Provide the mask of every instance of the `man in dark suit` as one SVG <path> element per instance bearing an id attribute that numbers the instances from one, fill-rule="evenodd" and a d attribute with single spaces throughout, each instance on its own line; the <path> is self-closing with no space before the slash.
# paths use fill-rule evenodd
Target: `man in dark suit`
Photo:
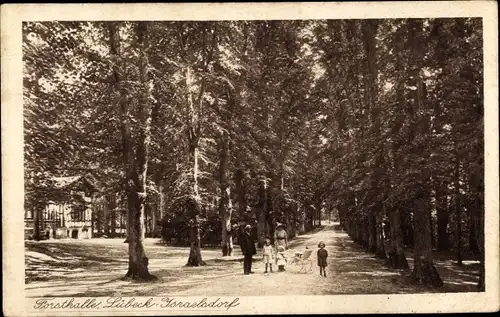
<path id="1" fill-rule="evenodd" d="M 252 262 L 252 256 L 256 254 L 255 242 L 251 234 L 251 226 L 246 224 L 245 228 L 244 233 L 241 240 L 240 245 L 242 249 L 244 257 L 244 274 L 247 275 L 253 273 L 251 270 Z"/>

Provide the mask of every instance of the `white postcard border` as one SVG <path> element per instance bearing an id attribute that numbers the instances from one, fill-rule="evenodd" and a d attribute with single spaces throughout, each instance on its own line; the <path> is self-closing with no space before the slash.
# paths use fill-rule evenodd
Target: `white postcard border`
<path id="1" fill-rule="evenodd" d="M 191 4 L 29 4 L 5 5 L 1 6 L 2 70 L 2 194 L 3 301 L 5 316 L 37 315 L 109 315 L 114 313 L 132 315 L 144 314 L 145 310 L 133 309 L 106 311 L 36 311 L 32 309 L 35 299 L 25 298 L 24 282 L 23 197 L 23 137 L 21 39 L 21 22 L 32 20 L 231 20 L 256 19 L 314 19 L 440 17 L 482 17 L 484 30 L 485 144 L 485 205 L 486 293 L 456 293 L 389 295 L 282 296 L 239 297 L 239 305 L 226 311 L 218 310 L 205 310 L 147 311 L 148 314 L 198 314 L 322 313 L 429 312 L 465 312 L 498 310 L 500 303 L 499 255 L 498 116 L 498 64 L 497 3 L 492 1 L 466 1 L 426 2 L 318 3 L 257 3 L 219 4 L 215 3 Z M 199 301 L 202 297 L 181 297 L 185 301 Z M 235 299 L 222 296 L 222 300 Z"/>

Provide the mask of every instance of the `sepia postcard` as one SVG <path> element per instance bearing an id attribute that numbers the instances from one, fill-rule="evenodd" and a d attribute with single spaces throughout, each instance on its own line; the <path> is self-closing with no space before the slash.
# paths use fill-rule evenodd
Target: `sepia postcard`
<path id="1" fill-rule="evenodd" d="M 492 312 L 500 309 L 498 94 L 498 62 L 497 3 L 492 1 L 401 2 L 94 4 L 10 4 L 1 6 L 3 306 L 5 316 L 210 315 Z"/>

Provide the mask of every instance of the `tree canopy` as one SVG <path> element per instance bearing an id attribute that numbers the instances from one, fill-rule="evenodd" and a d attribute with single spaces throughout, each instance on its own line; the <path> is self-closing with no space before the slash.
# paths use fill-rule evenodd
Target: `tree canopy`
<path id="1" fill-rule="evenodd" d="M 476 18 L 444 19 L 243 21 L 99 22 L 24 22 L 23 31 L 26 208 L 35 210 L 46 204 L 51 178 L 91 171 L 102 183 L 106 194 L 118 193 L 128 201 L 129 233 L 138 235 L 129 246 L 141 254 L 145 208 L 150 197 L 161 197 L 162 216 L 183 204 L 184 216 L 192 231 L 189 265 L 203 265 L 200 249 L 200 224 L 211 211 L 220 219 L 226 253 L 231 247 L 232 218 L 257 222 L 259 240 L 272 235 L 277 222 L 285 223 L 291 232 L 309 230 L 317 224 L 325 210 L 338 210 L 341 224 L 355 240 L 398 268 L 407 267 L 404 246 L 415 248 L 414 279 L 437 286 L 442 284 L 432 264 L 433 246 L 445 249 L 454 246 L 458 263 L 464 250 L 462 232 L 467 232 L 467 247 L 484 257 L 484 204 L 482 20 Z M 383 232 L 388 221 L 390 235 Z"/>

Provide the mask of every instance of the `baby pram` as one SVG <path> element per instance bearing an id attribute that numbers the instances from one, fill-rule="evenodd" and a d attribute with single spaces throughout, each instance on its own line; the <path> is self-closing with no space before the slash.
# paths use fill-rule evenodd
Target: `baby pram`
<path id="1" fill-rule="evenodd" d="M 299 273 L 309 273 L 313 271 L 312 262 L 311 255 L 312 257 L 312 250 L 308 249 L 307 249 L 302 252 L 299 251 L 294 253 L 294 258 L 293 256 L 292 263 L 294 263 L 298 268 L 300 265 Z"/>

